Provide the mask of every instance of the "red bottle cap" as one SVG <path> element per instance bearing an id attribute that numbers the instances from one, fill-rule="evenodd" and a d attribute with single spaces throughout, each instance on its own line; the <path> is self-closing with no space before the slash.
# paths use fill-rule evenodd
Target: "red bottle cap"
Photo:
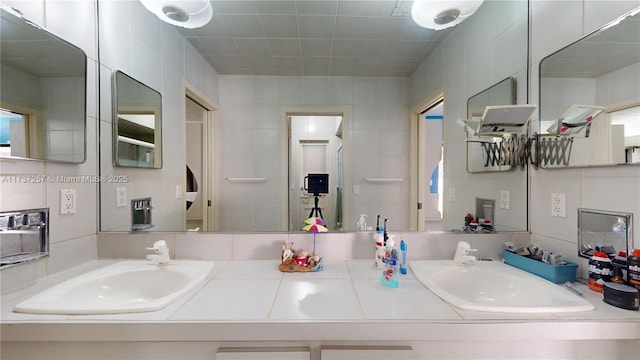
<path id="1" fill-rule="evenodd" d="M 607 254 L 603 252 L 598 252 L 597 250 L 594 255 L 595 257 L 608 258 L 608 255 Z M 640 255 L 640 250 L 639 253 Z"/>
<path id="2" fill-rule="evenodd" d="M 640 249 L 635 249 L 633 252 L 633 256 L 636 257 L 640 257 Z"/>
<path id="3" fill-rule="evenodd" d="M 627 257 L 627 255 L 626 251 L 619 251 L 618 256 L 623 257 Z"/>

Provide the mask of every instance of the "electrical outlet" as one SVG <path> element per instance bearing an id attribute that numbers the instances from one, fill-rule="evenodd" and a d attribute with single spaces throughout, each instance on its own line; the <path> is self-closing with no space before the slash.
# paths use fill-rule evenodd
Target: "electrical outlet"
<path id="1" fill-rule="evenodd" d="M 122 207 L 126 207 L 127 205 L 126 188 L 121 187 L 116 189 L 116 207 L 118 208 Z"/>
<path id="2" fill-rule="evenodd" d="M 183 193 L 182 186 L 183 185 L 177 184 L 175 190 L 175 195 L 176 199 L 181 199 L 183 197 Z"/>
<path id="3" fill-rule="evenodd" d="M 454 202 L 456 201 L 456 197 L 455 188 L 451 188 L 453 187 L 449 188 L 449 197 L 448 195 L 449 202 Z"/>
<path id="4" fill-rule="evenodd" d="M 72 189 L 66 190 L 60 190 L 60 214 L 63 215 L 68 214 L 72 214 L 76 213 L 76 190 Z"/>
<path id="5" fill-rule="evenodd" d="M 566 211 L 566 194 L 559 193 L 561 194 L 551 194 L 551 215 L 554 217 L 560 217 L 567 218 Z"/>
<path id="6" fill-rule="evenodd" d="M 503 209 L 509 210 L 510 208 L 510 191 L 506 190 L 502 190 L 500 194 L 500 208 Z"/>
<path id="7" fill-rule="evenodd" d="M 354 195 L 358 195 L 360 194 L 360 190 L 359 185 L 353 185 L 353 193 Z"/>

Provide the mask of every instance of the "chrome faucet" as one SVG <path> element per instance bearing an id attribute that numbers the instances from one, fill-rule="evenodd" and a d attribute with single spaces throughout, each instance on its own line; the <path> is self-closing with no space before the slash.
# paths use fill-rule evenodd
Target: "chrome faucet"
<path id="1" fill-rule="evenodd" d="M 153 247 L 146 249 L 149 250 L 153 250 L 156 254 L 150 254 L 146 256 L 147 260 L 151 261 L 152 264 L 157 265 L 161 265 L 168 264 L 170 261 L 169 250 L 165 240 L 159 240 L 154 243 Z"/>
<path id="2" fill-rule="evenodd" d="M 464 241 L 458 242 L 456 252 L 453 260 L 454 264 L 461 265 L 471 265 L 475 264 L 476 260 L 475 256 L 468 255 L 468 253 L 473 251 L 477 251 L 477 249 L 471 249 L 470 244 Z"/>

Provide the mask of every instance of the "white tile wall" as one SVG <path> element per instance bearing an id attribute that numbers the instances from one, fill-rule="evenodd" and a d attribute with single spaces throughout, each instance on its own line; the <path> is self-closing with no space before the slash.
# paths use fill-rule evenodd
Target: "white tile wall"
<path id="1" fill-rule="evenodd" d="M 638 192 L 640 181 L 637 167 L 608 167 L 602 168 L 535 170 L 531 172 L 529 201 L 532 241 L 546 245 L 550 250 L 563 253 L 565 257 L 580 264 L 580 270 L 586 276 L 586 261 L 577 258 L 577 207 L 586 207 L 596 209 L 626 211 L 635 213 L 634 225 L 638 228 L 638 217 L 640 213 L 640 196 Z M 540 60 L 546 56 L 575 41 L 633 8 L 640 6 L 640 2 L 636 0 L 628 1 L 540 1 L 532 3 L 532 37 L 531 52 L 532 74 L 530 81 L 530 92 L 536 94 L 539 87 L 537 72 Z M 623 100 L 618 94 L 617 89 L 624 89 L 626 96 L 637 97 L 640 93 L 637 89 L 638 85 L 632 76 L 637 76 L 637 66 L 619 71 L 621 75 L 612 87 L 610 78 L 597 80 L 598 84 L 586 86 L 583 82 L 577 83 L 570 79 L 557 80 L 563 87 L 570 86 L 572 96 L 579 94 L 580 98 L 568 99 L 549 94 L 543 89 L 545 104 L 555 96 L 559 107 L 580 99 L 590 98 L 609 104 Z M 550 197 L 551 193 L 567 193 L 567 218 L 554 218 L 550 216 Z M 571 17 L 575 21 L 560 21 Z M 635 230 L 633 238 L 638 239 L 638 234 Z"/>
<path id="2" fill-rule="evenodd" d="M 254 233 L 250 234 L 206 233 L 185 233 L 156 232 L 147 234 L 117 233 L 98 233 L 98 258 L 144 258 L 148 252 L 145 248 L 151 246 L 155 240 L 163 239 L 168 242 L 171 257 L 216 260 L 268 260 L 277 265 L 281 257 L 282 246 L 285 241 L 293 242 L 296 250 L 313 251 L 313 234 L 304 232 L 296 233 Z M 529 235 L 525 233 L 467 234 L 440 231 L 426 232 L 392 232 L 388 234 L 393 236 L 397 247 L 402 239 L 408 244 L 408 260 L 421 259 L 448 259 L 453 257 L 458 241 L 466 241 L 480 250 L 475 255 L 482 258 L 500 259 L 505 242 L 510 241 L 519 247 L 529 244 Z M 332 233 L 317 233 L 316 238 L 316 253 L 327 261 L 340 261 L 350 259 L 373 261 L 375 244 L 372 231 L 364 232 Z"/>
<path id="3" fill-rule="evenodd" d="M 89 182 L 81 183 L 66 183 L 52 180 L 39 184 L 29 184 L 3 183 L 0 189 L 0 209 L 4 211 L 47 207 L 50 208 L 50 257 L 36 262 L 2 270 L 2 290 L 28 285 L 39 278 L 94 259 L 96 254 L 97 185 Z M 0 159 L 0 170 L 2 175 L 15 174 L 50 175 L 54 176 L 97 175 L 96 153 L 97 125 L 98 116 L 96 102 L 97 94 L 96 1 L 67 2 L 40 0 L 38 1 L 15 1 L 3 2 L 19 10 L 28 18 L 82 49 L 88 55 L 87 68 L 87 160 L 81 164 L 69 164 L 13 159 Z M 76 189 L 78 212 L 70 215 L 59 215 L 59 190 L 63 189 Z M 70 134 L 63 139 L 65 144 L 73 144 L 73 136 Z M 63 96 L 57 100 L 65 101 L 65 106 L 72 106 L 65 99 L 63 94 L 56 91 L 54 95 Z M 58 114 L 66 109 L 57 108 Z M 77 21 L 68 22 L 70 17 Z M 44 96 L 37 101 L 46 100 Z M 30 99 L 34 99 L 32 92 Z"/>
<path id="4" fill-rule="evenodd" d="M 344 218 L 353 228 L 360 212 L 372 214 L 382 212 L 395 219 L 397 228 L 408 228 L 408 190 L 405 185 L 391 190 L 363 182 L 366 177 L 391 177 L 408 179 L 409 173 L 408 154 L 409 150 L 408 135 L 409 124 L 408 111 L 408 80 L 400 78 L 390 78 L 267 76 L 226 76 L 220 76 L 220 145 L 223 150 L 220 161 L 221 167 L 217 178 L 220 185 L 220 206 L 225 209 L 222 222 L 227 227 L 220 230 L 227 231 L 240 230 L 239 223 L 233 225 L 228 220 L 241 218 L 246 231 L 246 224 L 269 226 L 258 217 L 268 210 L 275 229 L 286 220 L 286 197 L 269 204 L 268 209 L 258 206 L 260 194 L 286 188 L 287 177 L 282 175 L 287 168 L 287 150 L 282 143 L 286 138 L 287 125 L 280 108 L 315 109 L 319 106 L 332 108 L 346 104 L 349 128 L 354 133 L 345 140 L 348 154 L 358 154 L 358 162 L 346 163 L 345 173 L 350 175 L 345 180 L 345 189 L 351 189 L 353 184 L 361 185 L 361 195 L 352 197 Z M 267 177 L 267 182 L 260 184 L 231 184 L 223 179 L 227 177 Z M 268 132 L 255 132 L 266 127 L 273 130 Z M 343 95 L 338 97 L 334 90 Z"/>
<path id="5" fill-rule="evenodd" d="M 527 29 L 526 4 L 522 2 L 490 2 L 484 4 L 473 17 L 461 24 L 447 36 L 434 52 L 425 60 L 421 68 L 412 77 L 412 104 L 416 104 L 430 96 L 439 88 L 445 89 L 445 116 L 444 131 L 444 198 L 445 200 L 443 229 L 462 228 L 464 214 L 474 209 L 475 197 L 499 198 L 500 190 L 511 190 L 512 200 L 523 205 L 526 201 L 526 173 L 518 170 L 509 174 L 467 174 L 466 169 L 466 153 L 465 132 L 454 120 L 466 118 L 466 104 L 468 97 L 509 76 L 515 77 L 518 88 L 517 98 L 520 103 L 526 103 L 526 87 L 527 79 L 525 46 L 514 47 L 512 40 L 516 37 L 524 38 Z M 514 228 L 526 229 L 526 207 L 513 207 L 510 212 L 502 215 Z M 455 190 L 455 201 L 449 201 L 449 194 Z M 480 25 L 490 23 L 489 27 Z M 512 16 L 517 13 L 521 16 Z"/>
<path id="6" fill-rule="evenodd" d="M 184 200 L 176 198 L 176 186 L 184 186 L 185 153 L 182 145 L 185 140 L 184 127 L 185 85 L 199 94 L 213 105 L 217 107 L 217 74 L 173 26 L 160 22 L 137 1 L 99 2 L 101 17 L 107 20 L 101 22 L 101 56 L 103 64 L 101 71 L 101 92 L 106 95 L 101 98 L 101 161 L 103 174 L 126 175 L 130 181 L 123 184 L 105 184 L 100 198 L 103 203 L 102 230 L 127 230 L 131 228 L 130 205 L 123 208 L 115 208 L 115 188 L 126 187 L 128 200 L 133 199 L 151 197 L 154 207 L 152 231 L 180 230 L 185 211 Z M 112 140 L 111 119 L 111 74 L 117 69 L 161 92 L 163 105 L 163 128 L 162 132 L 163 168 L 154 170 L 113 167 L 111 147 Z"/>

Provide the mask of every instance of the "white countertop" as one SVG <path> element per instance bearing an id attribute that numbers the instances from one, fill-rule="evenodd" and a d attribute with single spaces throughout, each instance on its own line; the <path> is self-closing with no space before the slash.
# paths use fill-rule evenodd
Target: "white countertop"
<path id="1" fill-rule="evenodd" d="M 505 340 L 539 338 L 564 339 L 640 339 L 640 312 L 615 308 L 603 302 L 601 295 L 580 284 L 576 285 L 597 308 L 593 311 L 574 313 L 515 314 L 469 311 L 456 308 L 443 301 L 422 285 L 411 274 L 400 277 L 400 286 L 394 289 L 379 285 L 380 272 L 370 260 L 327 261 L 323 271 L 312 273 L 282 273 L 277 270 L 278 262 L 269 260 L 237 261 L 216 261 L 214 270 L 207 282 L 190 294 L 159 311 L 142 313 L 103 315 L 38 315 L 14 313 L 12 309 L 18 302 L 68 278 L 111 263 L 117 260 L 97 260 L 41 280 L 30 287 L 2 296 L 2 341 L 35 340 L 95 340 L 99 339 L 156 340 L 248 340 L 343 339 L 348 340 L 451 339 L 463 332 L 475 339 L 500 337 Z M 393 334 L 388 334 L 389 324 L 395 324 Z M 121 331 L 112 331 L 116 325 Z"/>

